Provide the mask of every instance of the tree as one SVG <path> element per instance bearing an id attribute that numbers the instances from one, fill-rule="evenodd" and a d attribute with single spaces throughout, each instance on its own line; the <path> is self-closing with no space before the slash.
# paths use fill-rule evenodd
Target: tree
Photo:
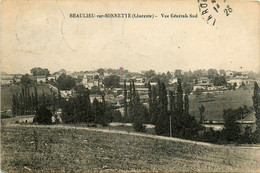
<path id="1" fill-rule="evenodd" d="M 237 85 L 236 81 L 233 85 L 233 90 L 236 90 Z"/>
<path id="2" fill-rule="evenodd" d="M 13 116 L 17 115 L 18 106 L 18 102 L 17 98 L 15 94 L 13 94 L 12 101 L 12 114 Z"/>
<path id="3" fill-rule="evenodd" d="M 215 76 L 213 79 L 213 84 L 216 86 L 222 86 L 227 84 L 225 77 L 226 76 Z"/>
<path id="4" fill-rule="evenodd" d="M 200 116 L 200 124 L 202 124 L 204 120 L 203 114 L 205 110 L 205 108 L 202 104 L 199 108 Z"/>
<path id="5" fill-rule="evenodd" d="M 253 100 L 253 105 L 256 115 L 257 119 L 260 120 L 259 111 L 259 103 L 260 105 L 259 98 L 259 87 L 257 82 L 255 82 L 254 85 L 254 90 L 252 98 Z"/>
<path id="6" fill-rule="evenodd" d="M 91 94 L 97 94 L 101 95 L 102 92 L 101 91 L 99 87 L 97 86 L 92 86 L 91 89 Z"/>
<path id="7" fill-rule="evenodd" d="M 158 106 L 159 110 L 159 115 L 157 119 L 157 121 L 155 127 L 155 133 L 158 135 L 169 136 L 169 114 L 167 108 L 168 104 L 167 91 L 164 83 L 162 83 L 159 81 L 158 80 L 159 94 L 159 108 Z"/>
<path id="8" fill-rule="evenodd" d="M 231 109 L 226 109 L 228 110 L 223 110 L 224 125 L 224 129 L 222 130 L 224 137 L 227 142 L 238 142 L 238 141 L 240 138 L 241 129 L 239 124 L 235 121 L 237 120 L 236 113 L 235 111 Z"/>
<path id="9" fill-rule="evenodd" d="M 218 71 L 215 69 L 209 69 L 208 72 L 208 78 L 212 80 L 214 77 L 218 75 Z"/>
<path id="10" fill-rule="evenodd" d="M 70 90 L 76 86 L 76 82 L 74 78 L 65 74 L 61 74 L 57 80 L 57 88 L 60 90 Z"/>
<path id="11" fill-rule="evenodd" d="M 32 81 L 29 76 L 30 75 L 26 74 L 22 76 L 21 79 L 21 84 L 24 85 L 29 85 L 33 82 Z"/>
<path id="12" fill-rule="evenodd" d="M 179 78 L 178 77 L 177 86 L 177 96 L 176 107 L 177 115 L 180 116 L 183 112 L 184 108 L 183 110 L 183 92 L 181 83 L 181 79 Z"/>
<path id="13" fill-rule="evenodd" d="M 222 69 L 220 69 L 219 72 L 220 75 L 225 76 L 226 75 L 226 71 Z"/>
<path id="14" fill-rule="evenodd" d="M 103 68 L 100 68 L 96 71 L 100 74 L 98 75 L 104 75 L 105 70 Z"/>
<path id="15" fill-rule="evenodd" d="M 52 122 L 52 115 L 51 111 L 44 106 L 40 106 L 36 111 L 36 115 L 34 121 L 40 124 L 51 124 Z"/>
<path id="16" fill-rule="evenodd" d="M 169 80 L 170 79 L 173 77 L 172 74 L 168 71 L 167 70 L 167 74 L 166 74 Z"/>
<path id="17" fill-rule="evenodd" d="M 45 68 L 43 69 L 39 67 L 34 67 L 36 68 L 33 68 L 30 70 L 34 77 L 35 76 L 48 76 L 50 74 L 49 70 Z"/>
<path id="18" fill-rule="evenodd" d="M 188 95 L 190 95 L 186 92 L 185 91 L 184 102 L 184 108 L 185 112 L 187 112 L 188 114 L 189 110 L 189 102 Z"/>
<path id="19" fill-rule="evenodd" d="M 164 73 L 162 74 L 159 75 L 159 74 L 152 77 L 151 81 L 153 82 L 157 82 L 158 80 L 166 84 L 170 83 L 169 82 L 169 79 L 167 75 Z"/>
<path id="20" fill-rule="evenodd" d="M 147 71 L 144 73 L 145 77 L 149 79 L 155 76 L 156 74 L 154 70 L 151 70 Z"/>
<path id="21" fill-rule="evenodd" d="M 107 88 L 116 88 L 120 86 L 119 84 L 120 80 L 120 77 L 116 75 L 111 75 L 105 78 L 104 79 L 104 86 Z"/>
<path id="22" fill-rule="evenodd" d="M 128 115 L 128 110 L 127 107 L 128 109 L 127 100 L 127 94 L 126 81 L 124 81 L 124 116 L 127 117 Z"/>

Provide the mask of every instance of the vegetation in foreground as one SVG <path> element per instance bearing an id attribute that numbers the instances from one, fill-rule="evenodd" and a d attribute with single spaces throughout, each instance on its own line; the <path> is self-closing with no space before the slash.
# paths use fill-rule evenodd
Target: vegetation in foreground
<path id="1" fill-rule="evenodd" d="M 19 127 L 1 127 L 2 138 L 1 143 L 1 155 L 2 159 L 1 163 L 3 172 L 26 171 L 30 170 L 35 171 L 54 171 L 58 172 L 65 171 L 109 171 L 132 171 L 136 170 L 151 171 L 199 171 L 204 172 L 208 171 L 225 172 L 255 172 L 260 170 L 260 149 L 250 149 L 235 147 L 230 147 L 211 145 L 204 145 L 162 140 L 136 136 L 117 134 L 112 134 L 82 130 L 66 129 L 33 128 Z"/>

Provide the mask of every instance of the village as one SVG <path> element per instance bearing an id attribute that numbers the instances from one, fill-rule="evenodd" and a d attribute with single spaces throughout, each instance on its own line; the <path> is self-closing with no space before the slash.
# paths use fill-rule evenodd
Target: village
<path id="1" fill-rule="evenodd" d="M 16 86 L 28 81 L 32 84 L 45 86 L 57 94 L 60 93 L 63 98 L 67 100 L 75 95 L 75 86 L 83 86 L 91 91 L 90 96 L 89 94 L 91 104 L 96 99 L 100 102 L 102 102 L 102 94 L 106 102 L 113 105 L 115 109 L 120 112 L 123 117 L 125 115 L 124 100 L 124 84 L 128 89 L 132 81 L 134 82 L 136 90 L 139 94 L 140 102 L 149 109 L 149 95 L 148 82 L 152 87 L 157 85 L 158 80 L 163 81 L 166 85 L 168 91 L 176 91 L 178 78 L 182 79 L 183 90 L 189 94 L 192 99 L 190 101 L 191 108 L 195 105 L 211 104 L 218 103 L 214 98 L 217 97 L 222 93 L 229 92 L 235 92 L 242 87 L 249 89 L 255 81 L 257 76 L 252 72 L 242 72 L 219 70 L 214 69 L 189 71 L 176 70 L 173 72 L 161 73 L 157 73 L 153 70 L 138 72 L 130 72 L 121 67 L 118 69 L 103 69 L 101 68 L 94 71 L 69 72 L 63 69 L 57 72 L 50 74 L 48 69 L 43 69 L 38 67 L 31 70 L 31 74 L 22 75 L 20 74 L 13 75 L 2 73 L 1 82 L 2 87 Z M 220 114 L 212 118 L 212 112 L 208 112 L 203 119 L 204 126 L 216 130 L 221 130 L 224 124 L 221 107 L 217 112 Z M 243 115 L 243 119 L 236 120 L 245 126 L 250 125 L 254 131 L 256 130 L 253 110 L 250 115 Z M 57 81 L 61 75 L 70 77 L 76 84 L 66 88 L 62 87 L 58 88 Z M 13 115 L 11 107 L 1 106 L 1 115 L 11 116 Z M 19 119 L 21 123 L 33 122 L 34 115 Z M 192 111 L 197 120 L 200 120 L 198 109 L 196 106 Z M 57 109 L 55 114 L 59 115 L 59 119 L 62 121 L 60 116 L 62 113 L 62 109 Z M 129 98 L 127 98 L 125 102 L 129 103 Z M 253 106 L 249 104 L 249 107 Z"/>

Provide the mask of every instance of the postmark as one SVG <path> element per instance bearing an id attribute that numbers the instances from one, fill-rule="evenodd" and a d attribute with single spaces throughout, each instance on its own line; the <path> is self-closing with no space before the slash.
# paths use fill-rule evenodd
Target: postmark
<path id="1" fill-rule="evenodd" d="M 221 17 L 219 16 L 223 16 L 228 17 L 232 14 L 233 10 L 231 6 L 228 4 L 227 0 L 198 0 L 198 2 L 199 12 L 203 20 L 207 22 L 206 23 L 210 25 L 215 26 L 218 21 Z"/>

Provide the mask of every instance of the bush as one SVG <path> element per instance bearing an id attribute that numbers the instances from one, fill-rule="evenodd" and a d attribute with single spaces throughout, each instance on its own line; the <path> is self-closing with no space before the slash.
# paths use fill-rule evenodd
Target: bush
<path id="1" fill-rule="evenodd" d="M 147 129 L 146 128 L 142 123 L 137 121 L 138 122 L 134 122 L 133 125 L 133 127 L 136 132 L 146 132 Z"/>
<path id="2" fill-rule="evenodd" d="M 51 124 L 52 122 L 52 115 L 51 111 L 44 106 L 40 106 L 36 111 L 36 117 L 34 118 L 34 122 L 41 124 Z"/>

